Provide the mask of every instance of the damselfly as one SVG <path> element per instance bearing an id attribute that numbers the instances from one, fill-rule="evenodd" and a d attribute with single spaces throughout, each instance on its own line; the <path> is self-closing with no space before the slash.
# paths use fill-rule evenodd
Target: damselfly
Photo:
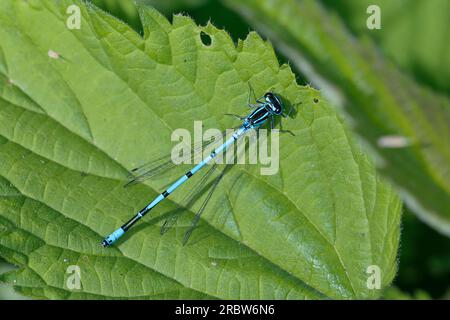
<path id="1" fill-rule="evenodd" d="M 256 100 L 255 104 L 248 103 L 248 105 L 254 109 L 250 114 L 245 117 L 240 117 L 236 115 L 232 115 L 242 120 L 242 124 L 234 130 L 232 136 L 219 146 L 212 151 L 208 156 L 168 187 L 165 191 L 158 195 L 155 199 L 142 209 L 132 218 L 127 222 L 108 236 L 102 241 L 102 245 L 106 247 L 112 244 L 116 241 L 139 220 L 143 217 L 178 188 L 209 163 L 213 162 L 217 155 L 223 153 L 239 139 L 252 129 L 256 130 L 264 124 L 270 121 L 272 129 L 274 125 L 274 118 L 278 116 L 286 117 L 289 115 L 284 112 L 284 106 L 279 96 L 272 92 L 266 92 L 264 96 Z M 165 162 L 151 167 L 147 166 L 133 170 L 135 178 L 127 184 L 133 184 L 151 177 L 164 171 L 170 167 L 174 166 L 173 162 Z M 184 236 L 183 243 L 186 243 L 190 235 L 199 221 L 201 215 L 205 209 L 206 205 L 223 176 L 226 171 L 225 169 L 217 179 L 212 183 L 211 188 L 196 215 L 191 226 Z M 200 181 L 187 198 L 189 201 L 195 192 L 209 176 L 217 164 L 214 163 L 211 169 L 206 172 Z M 161 229 L 169 227 L 171 222 L 167 220 Z"/>

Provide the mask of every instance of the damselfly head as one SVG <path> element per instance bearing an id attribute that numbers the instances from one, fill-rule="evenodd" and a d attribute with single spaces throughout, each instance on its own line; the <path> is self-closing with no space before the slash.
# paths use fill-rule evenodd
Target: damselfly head
<path id="1" fill-rule="evenodd" d="M 268 108 L 269 107 L 271 112 L 277 115 L 278 115 L 282 114 L 283 110 L 283 104 L 280 98 L 275 94 L 271 92 L 269 92 L 264 95 L 264 99 L 265 98 Z"/>

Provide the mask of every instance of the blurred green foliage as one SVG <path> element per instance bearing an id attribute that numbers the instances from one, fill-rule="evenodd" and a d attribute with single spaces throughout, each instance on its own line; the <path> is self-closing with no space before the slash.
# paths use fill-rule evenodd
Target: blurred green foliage
<path id="1" fill-rule="evenodd" d="M 381 299 L 388 300 L 430 300 L 431 296 L 426 292 L 422 290 L 418 290 L 413 293 L 414 294 L 407 293 L 394 286 L 392 286 L 388 288 L 383 292 L 383 298 Z"/>
<path id="2" fill-rule="evenodd" d="M 450 46 L 449 25 L 450 0 L 429 0 L 425 1 L 409 0 L 339 0 L 323 0 L 324 5 L 337 12 L 345 21 L 350 29 L 357 35 L 362 35 L 371 37 L 386 55 L 421 83 L 440 91 L 450 93 Z M 379 6 L 381 11 L 382 25 L 381 30 L 370 30 L 366 28 L 366 15 L 359 13 L 364 13 L 370 4 L 375 4 Z"/>
<path id="3" fill-rule="evenodd" d="M 107 0 L 88 0 L 114 16 L 120 19 L 130 25 L 134 29 L 140 33 L 141 33 L 141 25 L 140 21 L 134 2 L 126 0 L 127 1 Z"/>
<path id="4" fill-rule="evenodd" d="M 416 218 L 412 213 L 406 211 L 403 216 L 403 222 L 401 244 L 399 256 L 400 265 L 398 275 L 394 282 L 398 287 L 407 292 L 416 294 L 419 289 L 426 292 L 432 297 L 437 298 L 441 298 L 450 293 L 450 239 L 441 235 Z"/>

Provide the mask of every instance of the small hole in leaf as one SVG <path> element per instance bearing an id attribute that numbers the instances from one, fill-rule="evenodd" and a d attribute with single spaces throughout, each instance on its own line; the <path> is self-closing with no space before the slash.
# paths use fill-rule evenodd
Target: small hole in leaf
<path id="1" fill-rule="evenodd" d="M 212 40 L 211 36 L 206 33 L 202 31 L 200 34 L 200 38 L 202 42 L 205 46 L 210 46 L 212 42 Z"/>
<path id="2" fill-rule="evenodd" d="M 48 56 L 53 59 L 59 59 L 60 57 L 59 53 L 55 52 L 57 51 L 49 50 L 48 52 Z"/>
<path id="3" fill-rule="evenodd" d="M 314 103 L 318 103 L 319 101 L 319 99 L 315 98 L 313 100 Z"/>

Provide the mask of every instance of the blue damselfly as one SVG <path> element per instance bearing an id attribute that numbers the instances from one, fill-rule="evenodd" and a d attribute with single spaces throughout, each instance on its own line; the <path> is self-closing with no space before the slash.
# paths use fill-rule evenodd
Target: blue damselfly
<path id="1" fill-rule="evenodd" d="M 284 106 L 279 96 L 272 92 L 266 92 L 263 97 L 255 100 L 255 104 L 248 103 L 248 105 L 254 109 L 250 114 L 245 117 L 240 117 L 237 115 L 231 115 L 240 119 L 242 123 L 225 142 L 216 148 L 205 158 L 177 180 L 127 222 L 108 236 L 102 242 L 102 246 L 108 246 L 116 241 L 140 219 L 182 185 L 195 174 L 208 164 L 213 162 L 217 155 L 223 153 L 239 139 L 252 129 L 256 130 L 264 124 L 270 121 L 272 129 L 274 126 L 274 118 L 278 116 L 286 117 L 289 115 L 284 112 Z M 165 158 L 160 158 L 156 165 L 152 164 L 146 165 L 131 171 L 134 177 L 127 185 L 134 184 L 159 174 L 175 166 L 172 161 L 164 161 Z M 224 170 L 214 181 L 211 185 L 206 198 L 197 212 L 191 226 L 185 234 L 183 243 L 186 243 L 189 237 L 196 226 L 210 198 L 227 170 Z M 189 203 L 195 194 L 209 177 L 216 166 L 215 162 L 210 169 L 206 172 L 197 185 L 188 195 L 185 200 Z M 168 219 L 162 227 L 162 233 L 173 224 L 174 219 Z M 201 146 L 198 150 L 194 150 L 194 153 L 200 152 L 210 143 L 208 142 Z M 293 134 L 289 131 L 280 130 L 283 132 L 288 132 Z M 221 136 L 225 136 L 224 132 Z"/>

